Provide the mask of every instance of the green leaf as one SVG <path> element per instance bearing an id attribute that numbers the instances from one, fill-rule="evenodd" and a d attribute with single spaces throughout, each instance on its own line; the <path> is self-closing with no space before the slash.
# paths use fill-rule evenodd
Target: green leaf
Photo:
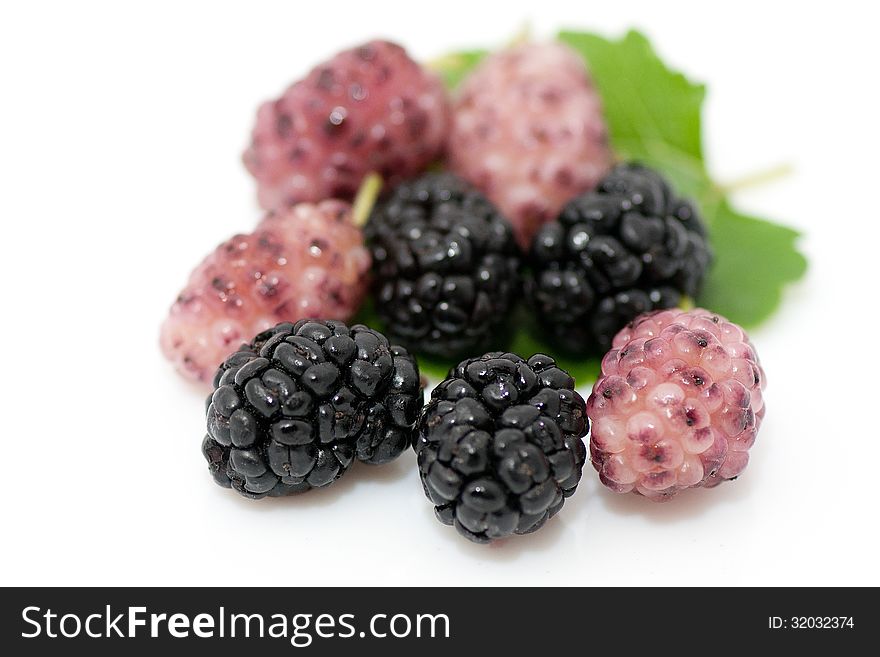
<path id="1" fill-rule="evenodd" d="M 756 325 L 771 315 L 780 303 L 784 286 L 801 278 L 807 269 L 807 260 L 796 248 L 799 232 L 782 226 L 737 212 L 725 201 L 720 204 L 715 212 L 712 230 L 712 238 L 716 253 L 716 260 L 697 302 L 747 327 Z"/>
<path id="2" fill-rule="evenodd" d="M 449 90 L 456 88 L 463 78 L 488 54 L 487 50 L 478 49 L 447 54 L 427 63 L 428 68 L 440 75 Z"/>
<path id="3" fill-rule="evenodd" d="M 533 318 L 521 309 L 517 314 L 516 329 L 510 343 L 506 348 L 510 351 L 526 358 L 537 353 L 542 353 L 552 356 L 560 367 L 568 372 L 575 380 L 578 387 L 586 386 L 596 380 L 600 371 L 600 359 L 595 357 L 573 356 L 560 351 L 558 347 L 541 340 L 542 331 L 539 326 L 534 322 Z"/>
<path id="4" fill-rule="evenodd" d="M 619 41 L 612 41 L 592 34 L 563 31 L 558 38 L 584 56 L 602 97 L 613 148 L 622 157 L 642 156 L 652 152 L 657 159 L 698 173 L 703 170 L 701 131 L 701 108 L 705 95 L 705 86 L 690 81 L 683 75 L 667 68 L 654 52 L 648 40 L 638 32 L 630 31 Z"/>
<path id="5" fill-rule="evenodd" d="M 715 202 L 718 193 L 706 170 L 703 156 L 701 110 L 706 92 L 705 86 L 688 80 L 685 76 L 666 67 L 653 50 L 647 38 L 632 30 L 617 42 L 593 34 L 562 31 L 558 38 L 584 56 L 601 96 L 612 148 L 620 159 L 641 161 L 665 174 L 681 194 Z"/>
<path id="6" fill-rule="evenodd" d="M 799 279 L 806 271 L 806 260 L 797 248 L 797 232 L 771 222 L 737 212 L 707 172 L 703 153 L 701 111 L 706 91 L 704 86 L 667 67 L 656 54 L 647 39 L 633 30 L 618 40 L 611 40 L 594 34 L 562 31 L 558 38 L 583 55 L 602 98 L 612 146 L 619 158 L 639 160 L 666 174 L 680 193 L 696 200 L 708 225 L 716 260 L 697 302 L 747 327 L 756 325 L 772 314 L 780 303 L 784 286 Z"/>

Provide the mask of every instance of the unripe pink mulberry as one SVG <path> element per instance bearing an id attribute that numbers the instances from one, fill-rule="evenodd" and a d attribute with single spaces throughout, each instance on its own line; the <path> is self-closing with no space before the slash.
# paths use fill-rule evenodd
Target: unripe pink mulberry
<path id="1" fill-rule="evenodd" d="M 243 156 L 246 167 L 257 180 L 259 203 L 268 210 L 303 201 L 319 201 L 327 198 L 352 199 L 364 177 L 371 172 L 379 173 L 389 185 L 419 173 L 441 155 L 448 130 L 450 109 L 443 85 L 439 78 L 412 60 L 401 46 L 384 41 L 373 41 L 341 53 L 315 68 L 303 79 L 295 83 L 278 99 L 264 103 L 258 111 L 251 144 Z"/>
<path id="2" fill-rule="evenodd" d="M 452 169 L 484 192 L 513 224 L 520 246 L 525 249 L 542 223 L 554 219 L 567 201 L 593 188 L 612 164 L 600 100 L 581 58 L 562 43 L 521 45 L 489 56 L 461 85 L 453 105 L 453 125 L 448 147 L 448 158 Z"/>
<path id="3" fill-rule="evenodd" d="M 223 359 L 258 333 L 282 322 L 310 318 L 348 320 L 358 309 L 366 293 L 370 260 L 359 229 L 352 223 L 350 205 L 340 201 L 331 200 L 315 204 L 304 203 L 266 216 L 252 233 L 237 235 L 221 245 L 193 271 L 187 285 L 177 298 L 161 330 L 161 346 L 164 354 L 187 377 L 208 383 Z"/>
<path id="4" fill-rule="evenodd" d="M 603 357 L 601 374 L 586 405 L 592 426 L 590 445 L 592 463 L 606 486 L 618 492 L 635 492 L 656 500 L 666 500 L 682 489 L 703 486 L 708 488 L 737 477 L 749 462 L 748 450 L 753 444 L 765 412 L 763 397 L 765 378 L 756 353 L 743 329 L 720 316 L 699 308 L 687 312 L 675 309 L 643 315 L 616 334 L 612 349 Z"/>

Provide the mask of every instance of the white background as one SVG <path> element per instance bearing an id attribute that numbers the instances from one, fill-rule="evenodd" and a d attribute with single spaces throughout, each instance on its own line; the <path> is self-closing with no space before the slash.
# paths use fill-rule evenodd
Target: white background
<path id="1" fill-rule="evenodd" d="M 5 3 L 0 11 L 0 266 L 2 270 L 2 408 L 0 584 L 220 585 L 449 584 L 878 584 L 879 342 L 877 331 L 878 183 L 877 22 L 865 3 L 836 2 L 823 13 L 802 3 L 512 2 L 371 2 Z M 787 162 L 796 169 L 787 179 L 736 195 L 737 205 L 801 228 L 811 265 L 807 279 L 789 290 L 779 314 L 753 334 L 768 375 L 768 414 L 744 477 L 714 490 L 691 491 L 664 505 L 604 491 L 589 467 L 577 493 L 541 532 L 490 547 L 472 545 L 435 520 L 418 482 L 413 453 L 382 469 L 357 468 L 330 489 L 281 500 L 248 501 L 213 484 L 200 453 L 204 390 L 181 380 L 161 357 L 157 345 L 159 324 L 191 268 L 216 244 L 235 232 L 250 230 L 258 218 L 252 182 L 240 164 L 256 105 L 335 51 L 375 36 L 391 36 L 424 60 L 460 47 L 502 44 L 529 20 L 538 36 L 567 25 L 616 35 L 633 25 L 646 31 L 667 61 L 710 85 L 705 130 L 712 172 L 723 182 Z"/>

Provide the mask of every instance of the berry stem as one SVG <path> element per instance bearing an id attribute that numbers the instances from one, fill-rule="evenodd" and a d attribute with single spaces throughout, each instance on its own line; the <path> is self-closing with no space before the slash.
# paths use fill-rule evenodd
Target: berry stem
<path id="1" fill-rule="evenodd" d="M 462 55 L 458 53 L 450 53 L 422 62 L 422 64 L 426 69 L 439 74 L 443 74 L 450 70 L 454 70 L 463 66 L 466 64 L 466 58 Z"/>
<path id="2" fill-rule="evenodd" d="M 365 177 L 362 182 L 354 199 L 352 213 L 354 224 L 359 227 L 363 227 L 366 223 L 381 190 L 383 183 L 382 177 L 378 173 L 372 172 Z"/>

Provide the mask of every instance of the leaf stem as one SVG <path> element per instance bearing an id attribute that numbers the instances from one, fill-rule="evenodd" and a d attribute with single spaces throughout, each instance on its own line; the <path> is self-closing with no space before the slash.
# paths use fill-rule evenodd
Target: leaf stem
<path id="1" fill-rule="evenodd" d="M 792 163 L 783 163 L 773 167 L 748 174 L 737 179 L 724 183 L 717 184 L 718 190 L 725 195 L 757 187 L 780 180 L 792 174 L 794 170 Z"/>
<path id="2" fill-rule="evenodd" d="M 526 44 L 532 41 L 533 35 L 532 25 L 529 21 L 525 21 L 517 32 L 506 44 L 506 48 L 513 48 L 517 46 Z"/>

